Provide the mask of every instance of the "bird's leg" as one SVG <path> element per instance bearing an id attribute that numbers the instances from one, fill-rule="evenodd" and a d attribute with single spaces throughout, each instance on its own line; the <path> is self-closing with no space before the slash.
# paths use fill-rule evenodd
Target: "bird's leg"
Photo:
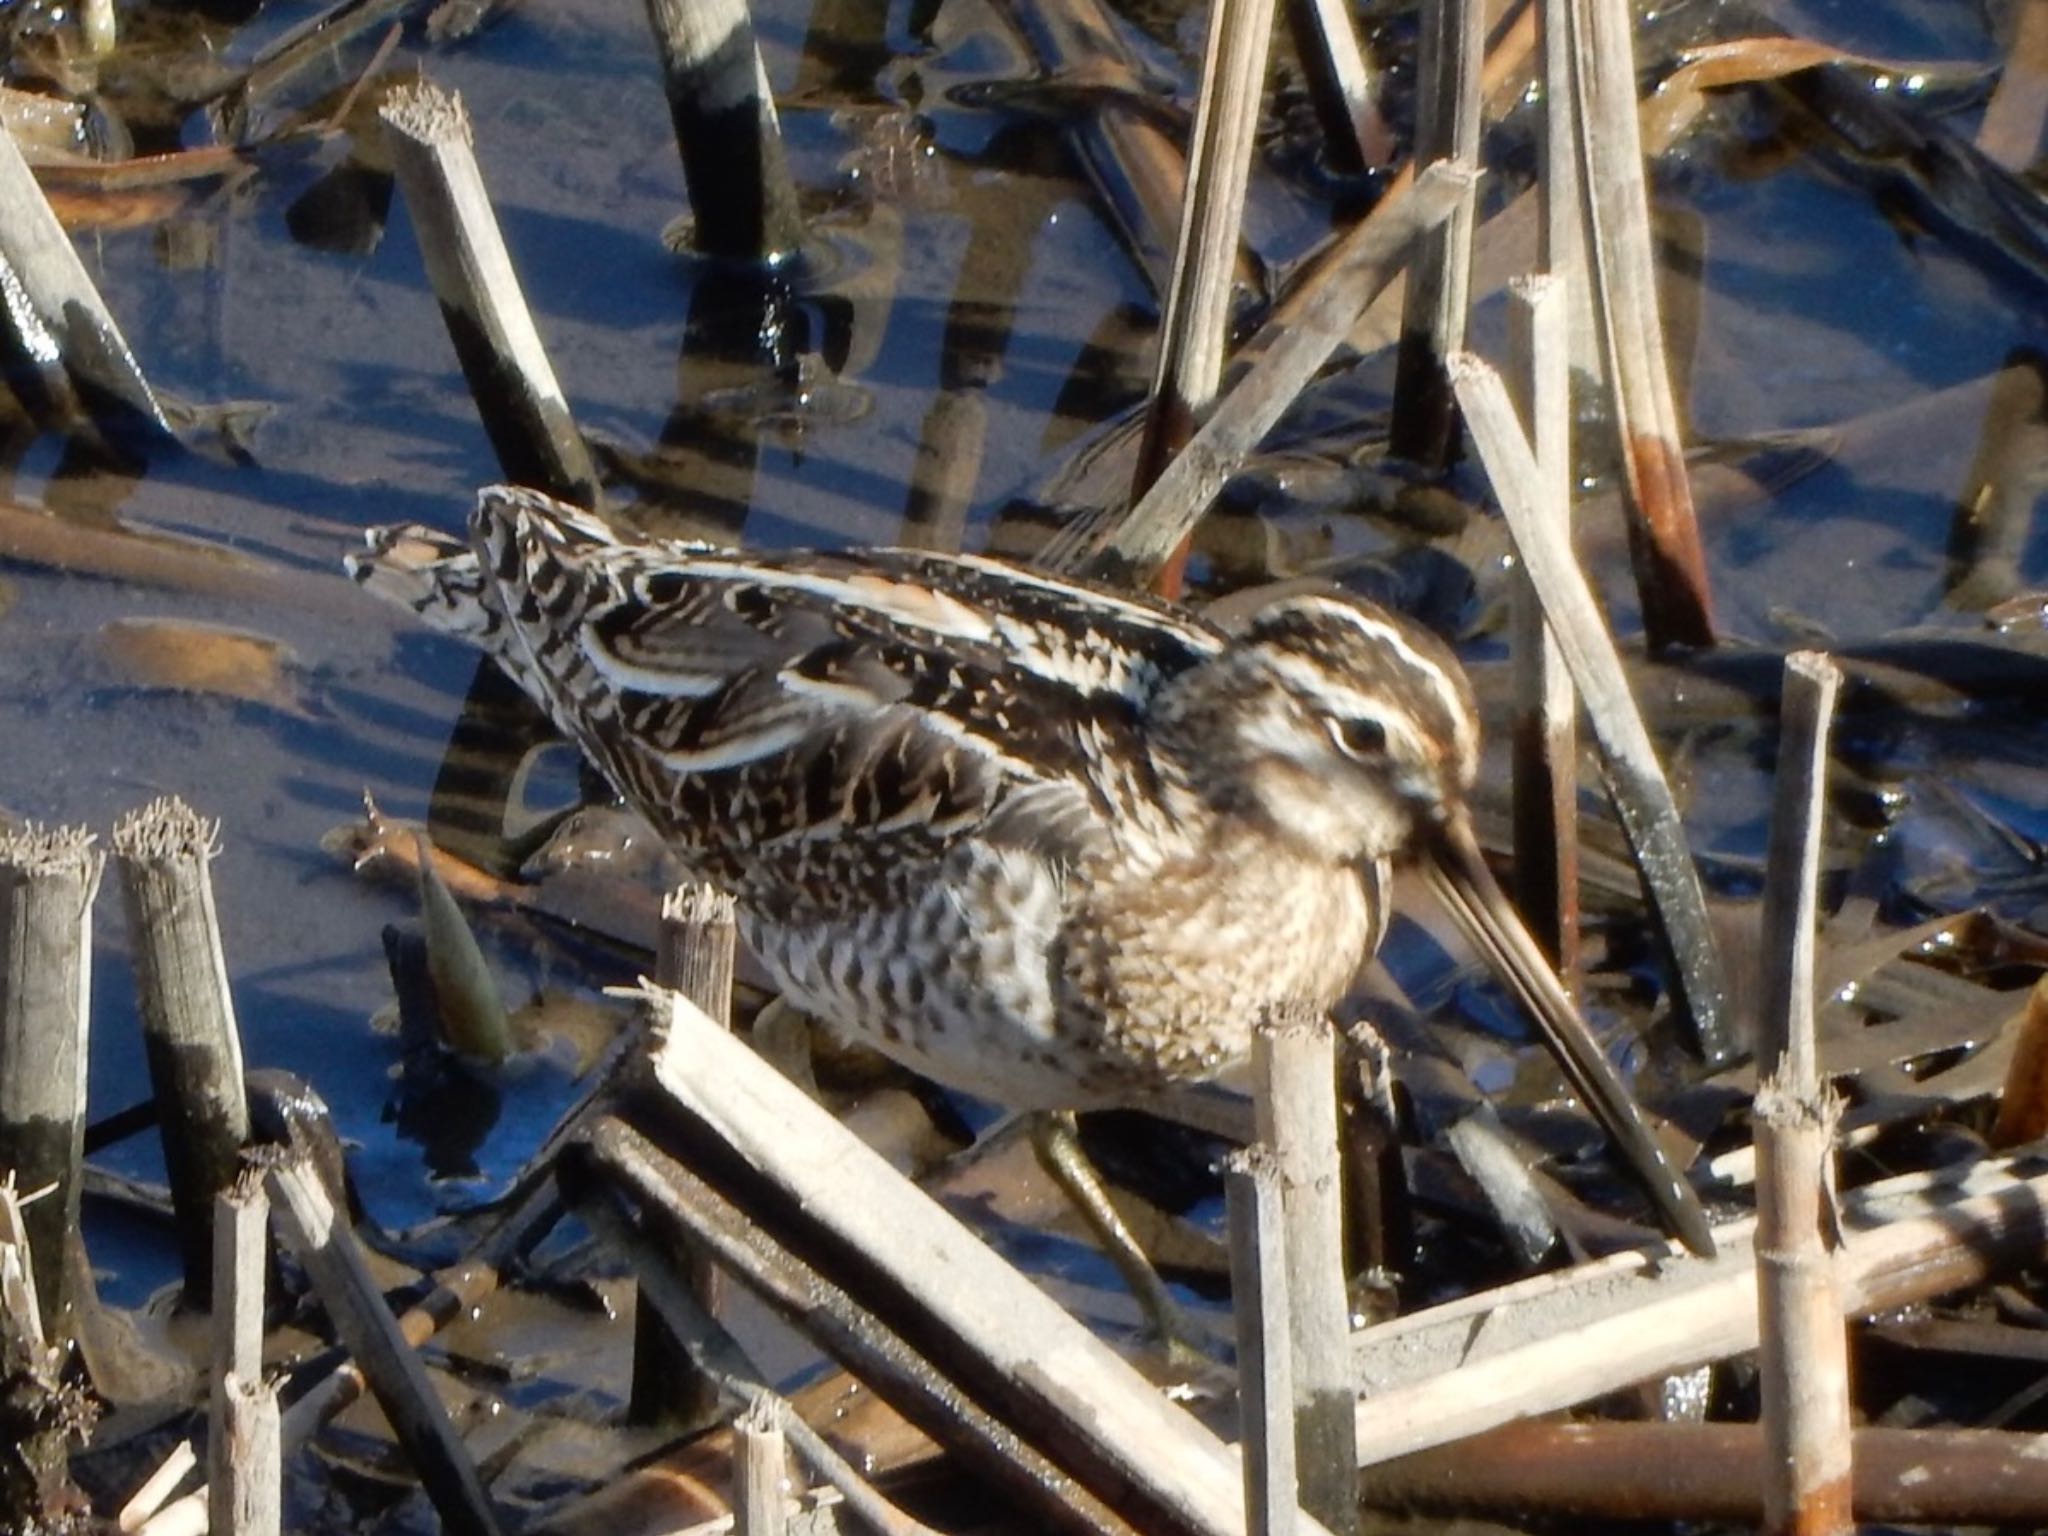
<path id="1" fill-rule="evenodd" d="M 1031 1144 L 1040 1164 L 1071 1201 L 1129 1287 L 1147 1318 L 1149 1327 L 1176 1366 L 1193 1361 L 1198 1357 L 1177 1307 L 1163 1281 L 1114 1206 L 1100 1174 L 1081 1147 L 1074 1115 L 1066 1112 L 1036 1112 L 1028 1116 Z"/>

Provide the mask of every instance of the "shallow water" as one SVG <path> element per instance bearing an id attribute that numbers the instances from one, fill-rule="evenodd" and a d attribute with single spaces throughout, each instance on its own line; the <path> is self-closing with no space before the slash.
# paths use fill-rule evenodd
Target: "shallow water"
<path id="1" fill-rule="evenodd" d="M 302 1072 L 333 1105 L 378 1216 L 401 1227 L 488 1190 L 515 1168 L 575 1090 L 559 1062 L 521 1074 L 467 1181 L 435 1182 L 418 1147 L 386 1119 L 396 1047 L 367 1026 L 389 995 L 379 931 L 413 915 L 412 896 L 357 880 L 319 844 L 370 792 L 390 815 L 420 817 L 474 662 L 348 586 L 338 564 L 359 526 L 405 519 L 458 527 L 474 487 L 497 478 L 398 201 L 373 249 L 318 250 L 294 239 L 294 206 L 354 145 L 345 134 L 255 152 L 256 174 L 155 226 L 82 230 L 80 249 L 155 385 L 194 402 L 261 401 L 249 462 L 153 442 L 118 470 L 11 418 L 6 492 L 56 513 L 258 554 L 296 574 L 254 594 L 217 597 L 17 563 L 0 574 L 0 804 L 17 816 L 100 827 L 152 796 L 175 791 L 224 823 L 219 903 L 249 1060 Z M 692 337 L 759 319 L 657 238 L 685 198 L 642 18 L 634 6 L 525 0 L 471 41 L 444 47 L 404 42 L 388 70 L 418 68 L 465 97 L 502 227 L 577 420 L 631 463 L 667 459 L 670 489 L 653 493 L 681 525 L 774 545 L 884 542 L 899 537 L 921 440 L 970 340 L 979 455 L 957 530 L 971 548 L 1144 381 L 1151 289 L 1060 144 L 1057 121 L 1016 104 L 1032 69 L 1009 28 L 973 0 L 872 12 L 870 36 L 845 34 L 864 8 L 768 2 L 756 12 L 799 183 L 815 213 L 822 284 L 781 316 L 785 355 L 810 354 L 808 400 L 786 395 L 758 369 L 706 362 Z M 1820 466 L 1772 496 L 1721 511 L 1705 530 L 1724 627 L 1775 644 L 1794 622 L 1852 642 L 1918 623 L 1975 628 L 1941 603 L 1945 540 L 1990 393 L 1980 382 L 2039 334 L 2048 288 L 1932 235 L 1903 230 L 1871 194 L 1810 154 L 1770 157 L 1771 109 L 1733 105 L 1659 170 L 1659 198 L 1679 219 L 1672 292 L 1697 297 L 1682 349 L 1693 439 L 1704 447 L 1814 430 Z M 234 625 L 287 647 L 288 696 L 253 702 L 138 682 L 100 640 L 105 626 L 138 618 Z M 1709 852 L 1757 857 L 1768 800 L 1757 733 L 1746 724 L 1667 742 L 1689 771 L 1695 836 Z M 1996 63 L 2002 51 L 1969 7 L 1783 5 L 1786 25 L 1876 54 Z M 117 899 L 101 896 L 92 1087 L 96 1115 L 145 1095 Z M 1276 144 L 1255 189 L 1250 236 L 1273 272 L 1297 262 L 1324 229 L 1332 183 L 1299 144 Z M 1899 759 L 1899 773 L 1950 779 L 1959 796 L 2034 837 L 2048 834 L 2039 719 L 2003 721 L 2022 735 L 1993 781 L 1971 779 L 1936 735 Z M 626 980 L 524 925 L 487 930 L 486 945 L 515 1001 L 540 982 Z M 1267 500 L 1280 539 L 1339 554 L 1382 552 L 1399 541 L 1335 503 Z M 1908 845 L 1981 869 L 1995 840 L 1945 800 L 1907 818 Z M 1136 55 L 1186 102 L 1201 23 L 1188 15 L 1130 29 Z M 1318 411 L 1380 425 L 1391 368 L 1381 357 L 1319 395 Z M 161 1279 L 161 1259 L 108 1235 L 93 1251 L 130 1299 Z M 244 56 L 311 8 L 279 8 L 229 39 L 228 57 Z M 1635 609 L 1612 542 L 1596 560 L 1623 629 Z M 2018 555 L 2023 582 L 2048 584 L 2048 535 L 2036 526 Z M 108 1154 L 126 1171 L 154 1174 L 149 1137 Z M 1480 304 L 1476 335 L 1498 348 L 1498 298 Z M 1529 128 L 1519 117 L 1493 144 L 1512 164 Z M 2021 878 L 2009 901 L 2023 912 L 2048 895 Z M 1382 31 L 1398 57 L 1408 27 L 1396 17 Z"/>

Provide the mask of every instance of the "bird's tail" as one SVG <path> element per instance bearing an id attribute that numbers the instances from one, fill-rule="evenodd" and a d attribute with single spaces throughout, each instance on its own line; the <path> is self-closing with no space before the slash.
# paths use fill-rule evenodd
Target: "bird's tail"
<path id="1" fill-rule="evenodd" d="M 506 638 L 506 625 L 493 582 L 489 581 L 476 554 L 465 542 L 413 523 L 367 530 L 364 550 L 347 556 L 344 563 L 350 577 L 373 594 L 414 612 L 433 627 L 459 636 L 496 653 Z"/>

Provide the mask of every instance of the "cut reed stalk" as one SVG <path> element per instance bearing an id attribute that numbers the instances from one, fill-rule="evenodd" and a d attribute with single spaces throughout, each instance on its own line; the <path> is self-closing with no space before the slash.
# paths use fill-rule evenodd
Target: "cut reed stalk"
<path id="1" fill-rule="evenodd" d="M 753 264 L 775 264 L 794 256 L 801 248 L 804 230 L 795 187 L 787 162 L 779 121 L 746 0 L 647 0 L 647 12 L 661 59 L 663 80 L 694 217 L 693 245 L 706 256 Z"/>
<path id="2" fill-rule="evenodd" d="M 1165 301 L 1151 395 L 1132 490 L 1134 500 L 1149 489 L 1166 463 L 1185 446 L 1220 386 L 1244 205 L 1273 25 L 1274 0 L 1211 0 L 1210 19 L 1173 270 Z"/>
<path id="3" fill-rule="evenodd" d="M 1474 178 L 1468 167 L 1433 166 L 1405 195 L 1385 201 L 1365 223 L 1368 233 L 1346 244 L 1341 260 L 1325 271 L 1313 297 L 1259 354 L 1258 360 L 1218 404 L 1200 430 L 1140 500 L 1125 512 L 1083 515 L 1061 531 L 1039 556 L 1042 565 L 1139 587 L 1174 554 L 1230 476 L 1336 350 L 1359 312 L 1408 260 L 1417 236 L 1447 216 Z"/>
<path id="4" fill-rule="evenodd" d="M 1259 1142 L 1270 1151 L 1282 1194 L 1290 1364 L 1296 1444 L 1295 1473 L 1302 1507 L 1338 1534 L 1356 1529 L 1354 1385 L 1348 1354 L 1350 1330 L 1342 1229 L 1343 1201 L 1339 1156 L 1335 1031 L 1321 1011 L 1281 1012 L 1262 1020 L 1253 1037 L 1252 1083 Z"/>
<path id="5" fill-rule="evenodd" d="M 211 1529 L 225 1532 L 240 1529 L 236 1522 L 259 1518 L 266 1497 L 274 1500 L 280 1455 L 276 1397 L 267 1397 L 268 1423 L 256 1399 L 262 1392 L 265 1286 L 269 1258 L 268 1227 L 269 1205 L 260 1169 L 246 1168 L 217 1196 L 213 1229 L 213 1328 L 208 1433 L 208 1506 Z M 246 1436 L 268 1437 L 268 1470 L 246 1459 L 263 1448 L 246 1444 Z"/>
<path id="6" fill-rule="evenodd" d="M 1662 332 L 1638 112 L 1629 0 L 1570 0 L 1581 124 L 1579 138 L 1590 219 L 1590 252 L 1598 322 L 1612 392 L 1628 504 L 1630 540 L 1647 637 L 1652 648 L 1711 646 L 1715 641 L 1710 593 Z"/>
<path id="7" fill-rule="evenodd" d="M 706 884 L 685 884 L 664 897 L 656 970 L 656 982 L 673 994 L 685 997 L 719 1025 L 730 1028 L 737 931 L 735 902 L 730 895 Z M 718 1384 L 700 1371 L 654 1307 L 636 1308 L 632 1383 L 628 1410 L 633 1422 L 681 1427 L 704 1424 L 717 1411 Z M 706 1315 L 719 1316 L 724 1288 L 717 1270 L 702 1253 L 692 1251 L 684 1262 L 694 1297 Z"/>
<path id="8" fill-rule="evenodd" d="M 164 798 L 122 818 L 113 835 L 133 953 L 139 1007 L 178 1229 L 186 1298 L 197 1307 L 210 1305 L 214 1258 L 212 1226 L 216 1200 L 236 1179 L 250 1129 L 241 1044 L 228 978 L 210 872 L 218 847 L 218 827 L 177 798 Z"/>
<path id="9" fill-rule="evenodd" d="M 439 1402 L 422 1362 L 385 1302 L 354 1239 L 329 1199 L 324 1186 L 304 1157 L 291 1156 L 268 1169 L 268 1187 L 288 1242 L 309 1274 L 340 1339 L 356 1361 L 414 1467 L 445 1528 L 459 1536 L 497 1536 L 499 1526 L 475 1464 Z"/>
<path id="10" fill-rule="evenodd" d="M 1815 1027 L 1814 959 L 1829 729 L 1841 673 L 1825 655 L 1798 651 L 1786 659 L 1777 786 L 1766 879 L 1765 1034 L 1757 1058 L 1773 1065 L 1754 1102 L 1758 1167 L 1757 1278 L 1760 1321 L 1760 1416 L 1767 1446 L 1763 1527 L 1774 1536 L 1836 1536 L 1851 1529 L 1851 1427 L 1846 1334 L 1835 1260 L 1834 1142 L 1843 1106 L 1820 1075 Z"/>
<path id="11" fill-rule="evenodd" d="M 1575 988 L 1580 970 L 1577 811 L 1577 695 L 1527 571 L 1517 571 L 1511 590 L 1511 645 L 1515 699 L 1511 730 L 1514 851 L 1513 889 L 1521 914 L 1568 989 Z M 1570 296 L 1561 279 L 1539 276 L 1516 279 L 1509 287 L 1510 381 L 1545 489 L 1541 512 L 1559 540 L 1570 543 L 1572 496 L 1569 324 Z"/>
<path id="12" fill-rule="evenodd" d="M 1456 404 L 1444 372 L 1445 359 L 1464 348 L 1468 313 L 1476 185 L 1468 185 L 1446 219 L 1421 238 L 1408 274 L 1396 367 L 1389 451 L 1432 469 L 1447 466 L 1458 449 Z M 1486 24 L 1484 0 L 1431 0 L 1424 7 L 1414 162 L 1425 168 L 1444 162 L 1478 165 L 1481 138 L 1482 70 Z"/>
<path id="13" fill-rule="evenodd" d="M 425 266 L 460 364 L 499 464 L 507 478 L 584 507 L 596 507 L 600 495 L 596 470 L 559 386 L 520 287 L 476 161 L 471 125 L 459 97 L 424 82 L 394 92 L 380 111 L 397 176 L 415 227 Z"/>
<path id="14" fill-rule="evenodd" d="M 772 1393 L 761 1392 L 735 1422 L 737 1442 L 733 1503 L 735 1536 L 784 1536 L 789 1528 L 788 1455 L 784 1425 L 788 1407 Z"/>
<path id="15" fill-rule="evenodd" d="M 72 383 L 85 387 L 89 398 L 78 403 L 86 407 L 112 402 L 165 434 L 170 430 L 163 411 L 126 341 L 11 134 L 0 127 L 0 276 L 8 293 L 9 322 L 18 331 L 21 350 L 40 371 L 42 385 L 58 406 L 68 406 Z"/>
<path id="16" fill-rule="evenodd" d="M 1595 731 L 1610 791 L 1650 901 L 1654 925 L 1665 945 L 1675 997 L 1692 1023 L 1699 1052 L 1717 1068 L 1733 1060 L 1740 1050 L 1727 1011 L 1727 988 L 1705 898 L 1673 796 L 1631 695 L 1619 654 L 1569 545 L 1561 541 L 1543 513 L 1545 482 L 1499 377 L 1481 359 L 1459 353 L 1448 366 L 1476 446 L 1510 527 L 1519 557 L 1536 589 Z"/>
<path id="17" fill-rule="evenodd" d="M 1349 6 L 1341 0 L 1287 0 L 1285 13 L 1324 138 L 1325 149 L 1333 166 L 1344 173 L 1359 172 L 1384 166 L 1394 154 L 1393 135 L 1378 107 L 1373 68 L 1361 41 Z"/>
<path id="18" fill-rule="evenodd" d="M 72 1337 L 75 1327 L 67 1261 L 79 1220 L 90 1008 L 91 910 L 105 860 L 83 827 L 45 829 L 30 825 L 0 832 L 0 1177 L 12 1172 L 15 1192 L 39 1197 L 19 1209 L 43 1337 L 53 1342 Z"/>
<path id="19" fill-rule="evenodd" d="M 1293 1351 L 1282 1177 L 1271 1152 L 1254 1145 L 1231 1157 L 1225 1172 L 1233 1312 L 1237 1345 L 1239 1438 L 1244 1458 L 1247 1536 L 1289 1536 L 1299 1500 L 1292 1363 Z"/>

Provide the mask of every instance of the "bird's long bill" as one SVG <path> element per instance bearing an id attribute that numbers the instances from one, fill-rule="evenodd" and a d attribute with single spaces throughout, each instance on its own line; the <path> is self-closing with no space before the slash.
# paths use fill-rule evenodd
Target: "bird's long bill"
<path id="1" fill-rule="evenodd" d="M 1431 839 L 1423 865 L 1433 888 L 1470 940 L 1537 1022 L 1564 1075 L 1601 1124 L 1659 1210 L 1669 1230 L 1697 1254 L 1712 1255 L 1715 1246 L 1704 1207 L 1653 1134 L 1632 1094 L 1618 1077 L 1601 1048 L 1486 865 L 1470 826 L 1460 818 L 1449 823 Z"/>

